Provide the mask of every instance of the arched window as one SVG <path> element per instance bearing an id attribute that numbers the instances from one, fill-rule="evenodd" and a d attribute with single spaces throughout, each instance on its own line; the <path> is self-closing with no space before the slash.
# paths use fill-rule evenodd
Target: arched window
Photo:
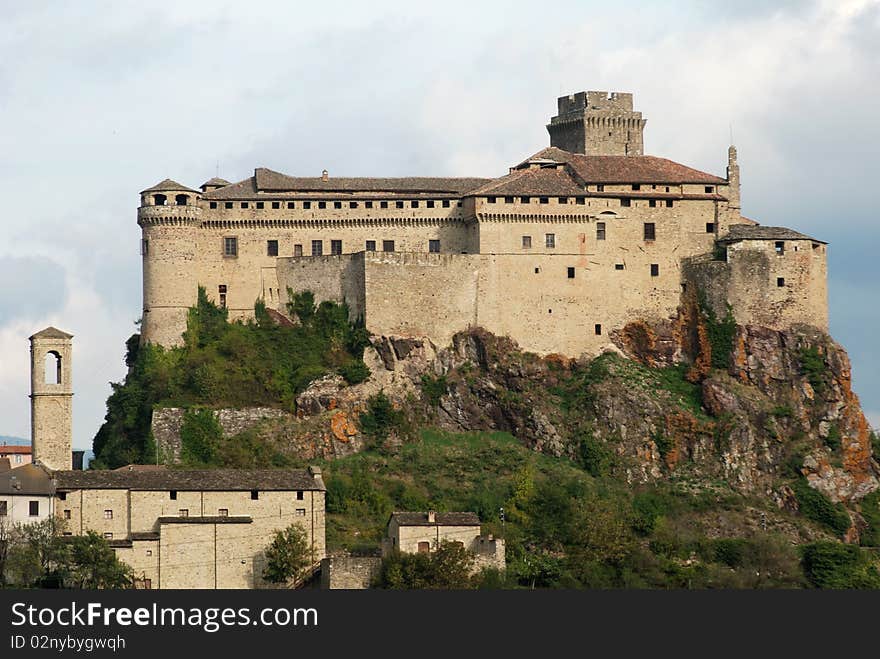
<path id="1" fill-rule="evenodd" d="M 61 384 L 62 378 L 62 360 L 60 354 L 54 351 L 49 351 L 45 357 L 45 384 Z"/>
<path id="2" fill-rule="evenodd" d="M 184 194 L 178 194 L 175 198 L 176 205 L 181 206 L 188 205 L 189 200 L 189 196 Z"/>
<path id="3" fill-rule="evenodd" d="M 161 206 L 166 206 L 167 196 L 163 194 L 156 194 L 153 196 L 154 200 L 154 205 Z"/>

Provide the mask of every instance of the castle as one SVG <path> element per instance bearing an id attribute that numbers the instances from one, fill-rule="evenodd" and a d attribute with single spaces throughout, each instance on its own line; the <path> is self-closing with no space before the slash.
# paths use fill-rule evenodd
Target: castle
<path id="1" fill-rule="evenodd" d="M 558 98 L 558 113 L 547 126 L 551 144 L 496 178 L 362 178 L 290 176 L 263 168 L 236 184 L 215 177 L 194 190 L 168 179 L 142 192 L 137 221 L 142 228 L 143 280 L 142 341 L 178 346 L 199 286 L 234 319 L 252 317 L 256 300 L 283 311 L 291 293 L 312 290 L 317 300 L 347 301 L 353 317 L 361 317 L 374 335 L 423 336 L 444 346 L 456 332 L 475 325 L 516 340 L 523 349 L 539 353 L 596 354 L 612 345 L 612 333 L 635 320 L 663 319 L 674 315 L 690 282 L 701 289 L 719 314 L 730 308 L 737 322 L 781 329 L 800 322 L 827 330 L 826 243 L 789 229 L 761 225 L 741 215 L 739 170 L 736 149 L 731 145 L 724 178 L 643 153 L 645 119 L 633 107 L 633 94 L 589 91 Z"/>

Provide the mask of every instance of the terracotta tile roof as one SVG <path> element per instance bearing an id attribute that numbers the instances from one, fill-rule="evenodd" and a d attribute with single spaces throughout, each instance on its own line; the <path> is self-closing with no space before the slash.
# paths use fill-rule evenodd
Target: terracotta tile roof
<path id="1" fill-rule="evenodd" d="M 35 338 L 55 338 L 68 339 L 73 338 L 73 336 L 54 327 L 50 326 L 36 333 L 30 337 L 31 341 Z"/>
<path id="2" fill-rule="evenodd" d="M 155 471 L 121 471 L 111 470 L 59 471 L 52 473 L 60 490 L 93 489 L 170 490 L 191 491 L 235 491 L 258 490 L 268 491 L 325 490 L 323 482 L 315 478 L 306 470 L 271 469 L 255 470 L 223 469 L 189 470 L 166 469 Z"/>
<path id="3" fill-rule="evenodd" d="M 399 526 L 480 526 L 479 518 L 475 512 L 439 512 L 435 513 L 435 522 L 428 522 L 428 512 L 393 512 L 390 519 L 396 520 Z"/>
<path id="4" fill-rule="evenodd" d="M 274 193 L 360 193 L 423 194 L 437 194 L 460 195 L 491 180 L 484 178 L 464 178 L 414 177 L 390 178 L 344 177 L 328 177 L 327 181 L 320 177 L 293 177 L 264 168 L 256 168 L 254 176 L 223 188 L 205 193 L 204 199 L 251 199 Z"/>
<path id="5" fill-rule="evenodd" d="M 39 465 L 31 463 L 0 473 L 0 494 L 11 495 L 38 495 L 51 496 L 55 489 L 48 471 Z"/>
<path id="6" fill-rule="evenodd" d="M 516 167 L 526 167 L 531 160 L 550 160 L 568 164 L 577 175 L 586 183 L 671 183 L 675 184 L 688 183 L 727 184 L 725 179 L 688 167 L 667 159 L 653 156 L 590 156 L 568 152 L 555 147 L 547 147 Z"/>
<path id="7" fill-rule="evenodd" d="M 541 167 L 515 170 L 507 175 L 489 182 L 482 186 L 468 192 L 466 196 L 516 196 L 520 195 L 567 196 L 585 196 L 587 192 L 572 179 L 571 175 L 564 170 L 553 167 Z"/>
<path id="8" fill-rule="evenodd" d="M 826 244 L 825 242 L 785 227 L 777 227 L 758 225 L 740 224 L 730 226 L 728 234 L 718 239 L 718 243 L 724 243 L 737 242 L 743 240 L 806 240 Z"/>
<path id="9" fill-rule="evenodd" d="M 177 191 L 184 191 L 198 194 L 198 191 L 189 188 L 177 182 L 170 179 L 165 179 L 159 183 L 142 191 L 141 194 L 152 192 Z"/>
<path id="10" fill-rule="evenodd" d="M 31 454 L 32 450 L 31 446 L 25 445 L 0 445 L 0 454 Z"/>

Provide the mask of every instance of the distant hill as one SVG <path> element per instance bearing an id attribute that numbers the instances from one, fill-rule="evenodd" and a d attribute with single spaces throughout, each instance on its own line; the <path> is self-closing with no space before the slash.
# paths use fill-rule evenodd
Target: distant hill
<path id="1" fill-rule="evenodd" d="M 0 444 L 19 445 L 25 445 L 30 444 L 30 440 L 24 438 L 12 436 L 8 436 L 0 435 Z"/>

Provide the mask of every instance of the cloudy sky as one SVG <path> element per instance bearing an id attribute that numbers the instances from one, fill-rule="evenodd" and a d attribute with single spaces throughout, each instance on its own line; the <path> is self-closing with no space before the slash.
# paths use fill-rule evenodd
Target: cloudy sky
<path id="1" fill-rule="evenodd" d="M 261 165 L 295 175 L 318 175 L 324 167 L 334 175 L 495 175 L 549 143 L 545 128 L 559 95 L 587 89 L 635 92 L 637 108 L 647 117 L 646 150 L 723 176 L 731 133 L 740 153 L 744 213 L 766 224 L 789 226 L 829 241 L 831 334 L 850 351 L 856 389 L 873 423 L 880 426 L 880 377 L 876 331 L 880 324 L 880 226 L 872 207 L 880 148 L 880 0 L 843 0 L 812 2 L 493 2 L 393 3 L 176 1 L 172 2 L 0 0 L 0 224 L 0 434 L 29 437 L 28 335 L 50 324 L 75 334 L 75 446 L 87 449 L 102 419 L 110 382 L 124 378 L 124 344 L 140 315 L 141 295 L 136 211 L 139 191 L 169 176 L 194 188 L 215 174 L 237 181 Z"/>

